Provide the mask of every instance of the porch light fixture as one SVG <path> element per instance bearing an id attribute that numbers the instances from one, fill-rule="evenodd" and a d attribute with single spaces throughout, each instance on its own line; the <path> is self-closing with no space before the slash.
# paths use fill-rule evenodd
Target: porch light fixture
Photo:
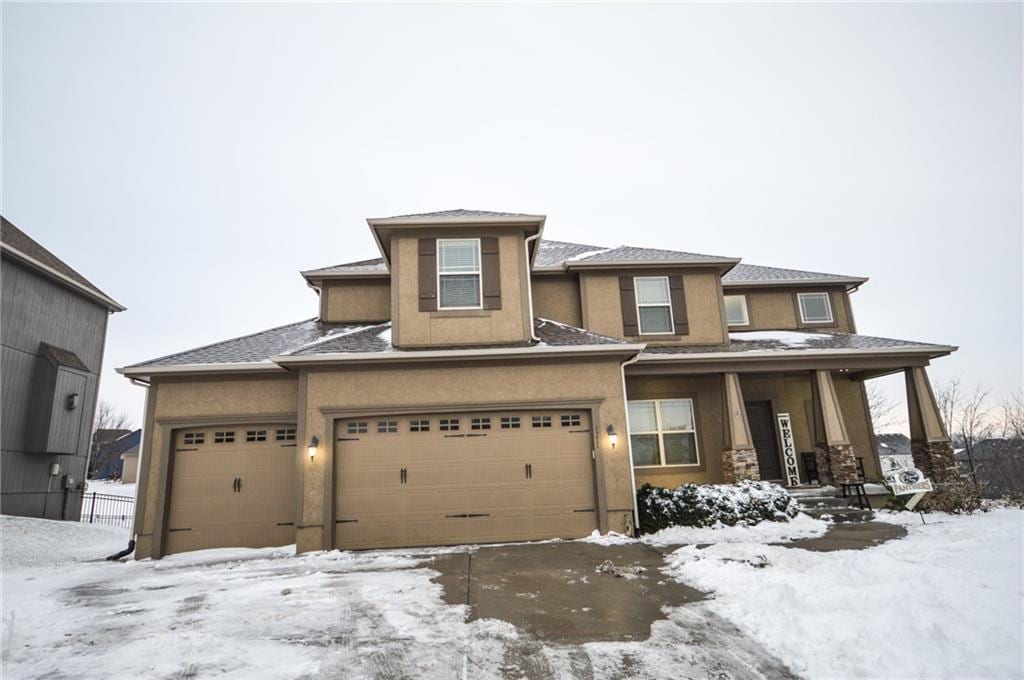
<path id="1" fill-rule="evenodd" d="M 314 434 L 311 439 L 307 450 L 310 461 L 312 461 L 315 457 L 319 443 L 319 438 Z"/>
<path id="2" fill-rule="evenodd" d="M 609 424 L 606 430 L 610 443 L 613 449 L 615 448 L 618 440 L 618 435 L 613 425 Z"/>

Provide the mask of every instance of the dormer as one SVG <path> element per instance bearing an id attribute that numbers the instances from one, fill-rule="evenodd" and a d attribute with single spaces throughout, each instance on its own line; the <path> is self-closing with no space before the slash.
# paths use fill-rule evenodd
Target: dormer
<path id="1" fill-rule="evenodd" d="M 536 242 L 543 230 L 545 215 L 454 210 L 367 220 L 390 274 L 390 310 L 393 346 L 406 348 L 509 345 L 530 343 L 532 336 L 532 321 L 530 315 L 529 269 L 535 255 Z"/>

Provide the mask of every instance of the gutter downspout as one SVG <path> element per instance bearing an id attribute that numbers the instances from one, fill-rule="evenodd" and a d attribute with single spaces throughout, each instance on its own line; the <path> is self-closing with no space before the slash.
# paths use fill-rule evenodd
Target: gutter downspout
<path id="1" fill-rule="evenodd" d="M 527 300 L 529 312 L 529 322 L 530 338 L 532 342 L 540 342 L 539 337 L 535 334 L 534 319 L 534 315 L 532 291 L 531 264 L 529 247 L 531 242 L 540 238 L 542 234 L 542 229 L 537 234 L 524 238 L 525 271 L 527 286 Z"/>
<path id="2" fill-rule="evenodd" d="M 628 402 L 625 372 L 626 366 L 636 363 L 640 358 L 639 351 L 635 356 L 623 362 L 620 368 L 621 372 L 623 401 L 626 420 L 626 431 L 625 435 L 626 447 L 626 451 L 629 463 L 631 485 L 632 485 L 631 491 L 633 508 L 633 530 L 634 538 L 639 532 L 639 526 L 636 479 L 632 456 L 630 441 L 630 428 L 628 408 Z"/>

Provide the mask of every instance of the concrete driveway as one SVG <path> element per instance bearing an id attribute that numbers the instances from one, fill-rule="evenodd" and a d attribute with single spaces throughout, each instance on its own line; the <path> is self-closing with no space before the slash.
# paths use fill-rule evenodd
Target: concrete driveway
<path id="1" fill-rule="evenodd" d="M 129 563 L 86 562 L 41 568 L 7 569 L 3 574 L 5 641 L 4 677 L 97 679 L 129 677 L 236 680 L 399 678 L 791 678 L 783 664 L 710 610 L 702 594 L 661 574 L 662 555 L 639 543 L 607 546 L 568 542 L 407 551 L 327 552 L 295 556 L 287 549 L 204 551 Z M 622 577 L 596 571 L 606 561 L 636 573 Z"/>

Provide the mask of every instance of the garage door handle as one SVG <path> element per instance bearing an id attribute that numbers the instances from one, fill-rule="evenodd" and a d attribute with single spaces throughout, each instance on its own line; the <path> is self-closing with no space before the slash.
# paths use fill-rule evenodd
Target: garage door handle
<path id="1" fill-rule="evenodd" d="M 242 487 L 242 478 L 239 477 L 237 480 L 237 491 L 241 493 Z"/>
<path id="2" fill-rule="evenodd" d="M 401 468 L 400 473 L 400 483 L 403 484 L 407 483 L 407 469 L 405 468 Z"/>
<path id="3" fill-rule="evenodd" d="M 233 479 L 233 492 L 237 493 L 239 489 L 238 487 L 239 485 L 239 477 L 238 479 L 237 477 Z"/>
<path id="4" fill-rule="evenodd" d="M 532 464 L 525 464 L 525 478 L 528 479 L 532 479 Z"/>

